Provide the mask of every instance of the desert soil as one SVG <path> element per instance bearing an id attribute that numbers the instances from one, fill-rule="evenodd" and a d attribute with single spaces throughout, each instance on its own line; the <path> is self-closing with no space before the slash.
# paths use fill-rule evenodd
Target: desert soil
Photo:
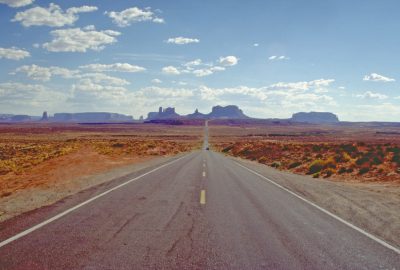
<path id="1" fill-rule="evenodd" d="M 25 174 L 19 175 L 8 175 L 8 182 L 19 183 L 23 184 L 9 195 L 0 198 L 0 222 L 23 213 L 43 206 L 50 205 L 63 198 L 89 188 L 142 169 L 146 167 L 159 164 L 170 158 L 166 156 L 128 157 L 118 158 L 101 155 L 89 148 L 75 152 L 75 153 L 52 159 L 37 166 Z"/>

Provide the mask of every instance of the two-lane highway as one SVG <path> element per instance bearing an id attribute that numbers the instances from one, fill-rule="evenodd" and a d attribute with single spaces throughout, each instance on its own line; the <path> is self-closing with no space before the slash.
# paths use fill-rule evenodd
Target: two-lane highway
<path id="1" fill-rule="evenodd" d="M 135 178 L 125 184 L 115 186 L 111 191 L 101 193 L 94 199 L 83 203 L 53 220 L 43 220 L 44 224 L 22 234 L 10 235 L 0 240 L 0 269 L 7 269 L 392 269 L 400 269 L 400 255 L 395 247 L 388 247 L 304 201 L 245 168 L 231 159 L 212 151 L 202 150 L 187 155 Z"/>

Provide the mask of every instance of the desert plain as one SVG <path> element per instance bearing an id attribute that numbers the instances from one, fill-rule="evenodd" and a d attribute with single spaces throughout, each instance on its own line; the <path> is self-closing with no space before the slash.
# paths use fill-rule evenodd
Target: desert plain
<path id="1" fill-rule="evenodd" d="M 275 176 L 273 180 L 334 213 L 395 245 L 399 245 L 400 215 L 398 208 L 400 204 L 400 127 L 395 124 L 349 123 L 326 125 L 292 123 L 271 121 L 267 122 L 222 120 L 211 120 L 209 124 L 209 135 L 210 151 L 215 151 L 234 159 L 244 160 L 250 167 L 261 173 L 266 171 Z M 54 123 L 0 124 L 0 221 L 5 221 L 21 214 L 56 202 L 66 197 L 141 169 L 158 164 L 174 156 L 202 149 L 204 130 L 203 121 L 181 123 L 177 125 L 165 124 L 58 124 Z"/>

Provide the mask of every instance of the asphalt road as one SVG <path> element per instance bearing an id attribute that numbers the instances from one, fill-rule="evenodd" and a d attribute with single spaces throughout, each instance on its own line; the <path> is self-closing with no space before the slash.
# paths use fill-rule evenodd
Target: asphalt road
<path id="1" fill-rule="evenodd" d="M 46 207 L 4 223 L 0 225 L 0 269 L 392 269 L 400 269 L 400 254 L 385 246 L 281 188 L 241 166 L 231 159 L 212 151 L 202 150 L 189 154 L 164 165 L 160 168 L 150 168 L 128 179 L 118 179 L 111 183 L 94 188 L 89 195 L 83 191 L 51 207 Z M 36 224 L 40 225 L 27 231 Z"/>

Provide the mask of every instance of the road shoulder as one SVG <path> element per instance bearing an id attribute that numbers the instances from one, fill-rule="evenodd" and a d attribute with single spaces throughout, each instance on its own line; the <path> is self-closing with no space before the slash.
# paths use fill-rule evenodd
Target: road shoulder
<path id="1" fill-rule="evenodd" d="M 228 156 L 232 160 L 238 162 L 301 196 L 310 201 L 368 232 L 397 247 L 400 247 L 400 235 L 396 232 L 400 231 L 400 213 L 397 208 L 400 204 L 400 187 L 388 184 L 375 184 L 336 182 L 299 175 L 281 171 L 275 169 L 256 162 Z"/>

